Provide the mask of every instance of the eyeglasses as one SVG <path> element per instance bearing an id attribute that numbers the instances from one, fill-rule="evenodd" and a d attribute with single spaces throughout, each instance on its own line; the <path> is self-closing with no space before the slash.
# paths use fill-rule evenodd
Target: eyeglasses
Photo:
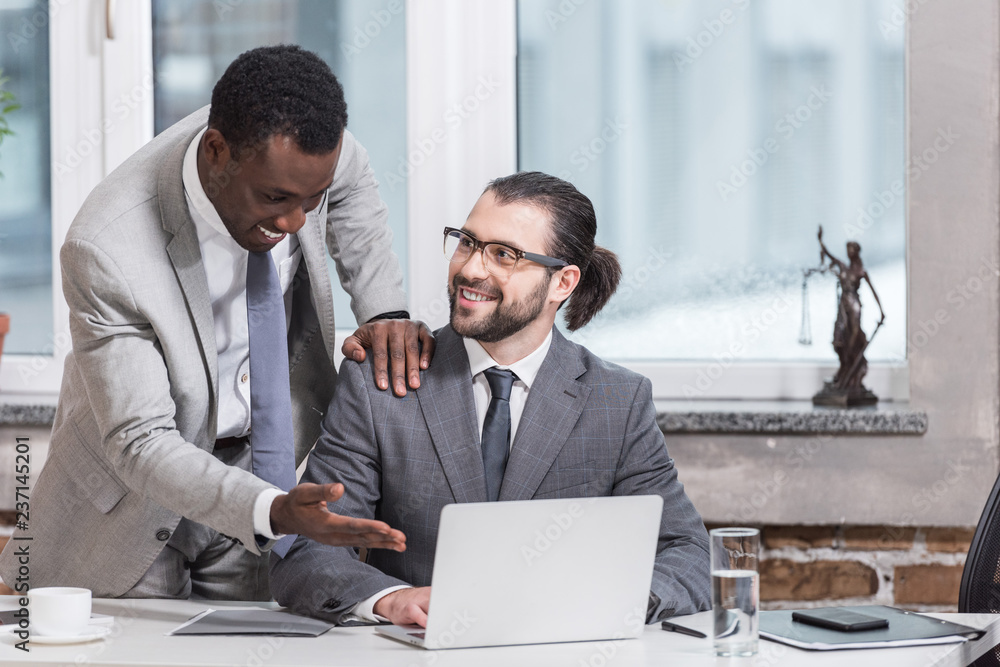
<path id="1" fill-rule="evenodd" d="M 466 232 L 445 226 L 444 231 L 444 253 L 451 263 L 465 264 L 476 251 L 481 252 L 485 268 L 493 275 L 504 278 L 509 277 L 515 269 L 519 260 L 526 259 L 548 267 L 560 267 L 569 266 L 568 262 L 543 255 L 527 252 L 498 242 L 482 242 Z"/>

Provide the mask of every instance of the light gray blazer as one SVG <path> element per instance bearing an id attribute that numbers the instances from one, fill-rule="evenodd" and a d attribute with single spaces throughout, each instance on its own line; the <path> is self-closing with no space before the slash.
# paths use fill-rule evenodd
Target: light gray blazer
<path id="1" fill-rule="evenodd" d="M 345 496 L 330 508 L 341 514 L 383 520 L 407 534 L 407 551 L 400 553 L 380 549 L 369 552 L 367 563 L 359 562 L 354 549 L 329 547 L 299 536 L 284 560 L 271 556 L 271 590 L 277 601 L 295 611 L 338 622 L 351 606 L 392 585 L 430 586 L 440 511 L 445 504 L 486 501 L 486 489 L 470 367 L 462 339 L 449 326 L 438 331 L 434 362 L 421 376 L 421 387 L 400 399 L 373 386 L 370 363 L 343 362 L 341 379 L 305 473 L 303 481 L 344 483 Z M 708 537 L 699 515 L 685 494 L 656 422 L 649 379 L 598 358 L 553 330 L 553 341 L 529 394 L 512 446 L 499 501 L 625 495 L 660 494 L 664 501 L 648 621 L 708 609 L 710 602 Z"/>
<path id="2" fill-rule="evenodd" d="M 117 596 L 131 588 L 154 561 L 182 516 L 231 536 L 257 554 L 251 514 L 256 496 L 270 485 L 242 470 L 225 465 L 212 455 L 216 434 L 219 383 L 213 315 L 196 232 L 186 204 L 181 177 L 184 152 L 192 139 L 207 123 L 207 106 L 168 129 L 120 166 L 90 194 L 70 228 L 60 254 L 64 294 L 69 306 L 73 350 L 67 357 L 48 458 L 31 496 L 30 530 L 18 534 L 31 537 L 30 586 L 64 585 L 90 587 L 96 596 Z M 303 258 L 293 282 L 291 322 L 288 339 L 296 455 L 300 462 L 316 438 L 337 379 L 334 367 L 335 323 L 324 245 L 338 262 L 338 270 L 359 321 L 406 307 L 399 265 L 390 248 L 391 235 L 366 152 L 347 132 L 328 198 L 328 212 L 314 211 L 298 235 Z M 18 569 L 13 540 L 0 556 L 0 576 L 12 586 Z"/>

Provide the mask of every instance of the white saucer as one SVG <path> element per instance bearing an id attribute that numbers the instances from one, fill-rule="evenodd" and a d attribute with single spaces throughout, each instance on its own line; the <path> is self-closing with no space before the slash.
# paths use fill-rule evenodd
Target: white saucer
<path id="1" fill-rule="evenodd" d="M 32 633 L 29 637 L 30 643 L 44 645 L 62 645 L 88 642 L 103 638 L 110 634 L 112 629 L 105 625 L 88 625 L 81 634 L 66 636 L 43 636 Z M 20 629 L 18 625 L 5 625 L 0 627 L 0 632 L 6 635 L 14 636 L 14 633 Z"/>

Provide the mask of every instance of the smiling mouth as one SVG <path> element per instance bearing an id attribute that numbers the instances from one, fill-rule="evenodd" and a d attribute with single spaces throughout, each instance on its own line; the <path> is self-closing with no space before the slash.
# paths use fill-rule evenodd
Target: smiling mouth
<path id="1" fill-rule="evenodd" d="M 474 302 L 482 302 L 495 301 L 497 297 L 493 297 L 470 291 L 464 288 L 460 288 L 461 294 L 466 300 Z"/>
<path id="2" fill-rule="evenodd" d="M 266 229 L 259 225 L 257 225 L 258 229 L 269 239 L 274 239 L 274 240 L 282 238 L 284 235 L 284 233 L 278 232 L 272 232 Z"/>

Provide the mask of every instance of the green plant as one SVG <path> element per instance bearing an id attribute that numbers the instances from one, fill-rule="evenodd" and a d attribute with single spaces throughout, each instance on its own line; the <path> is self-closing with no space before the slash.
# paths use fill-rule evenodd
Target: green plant
<path id="1" fill-rule="evenodd" d="M 9 79 L 9 77 L 4 77 L 2 68 L 0 71 L 0 146 L 6 137 L 15 134 L 10 130 L 6 115 L 20 108 L 20 106 L 16 103 L 14 94 L 8 90 L 4 90 L 4 85 Z M 0 171 L 0 177 L 2 177 L 2 171 Z"/>

